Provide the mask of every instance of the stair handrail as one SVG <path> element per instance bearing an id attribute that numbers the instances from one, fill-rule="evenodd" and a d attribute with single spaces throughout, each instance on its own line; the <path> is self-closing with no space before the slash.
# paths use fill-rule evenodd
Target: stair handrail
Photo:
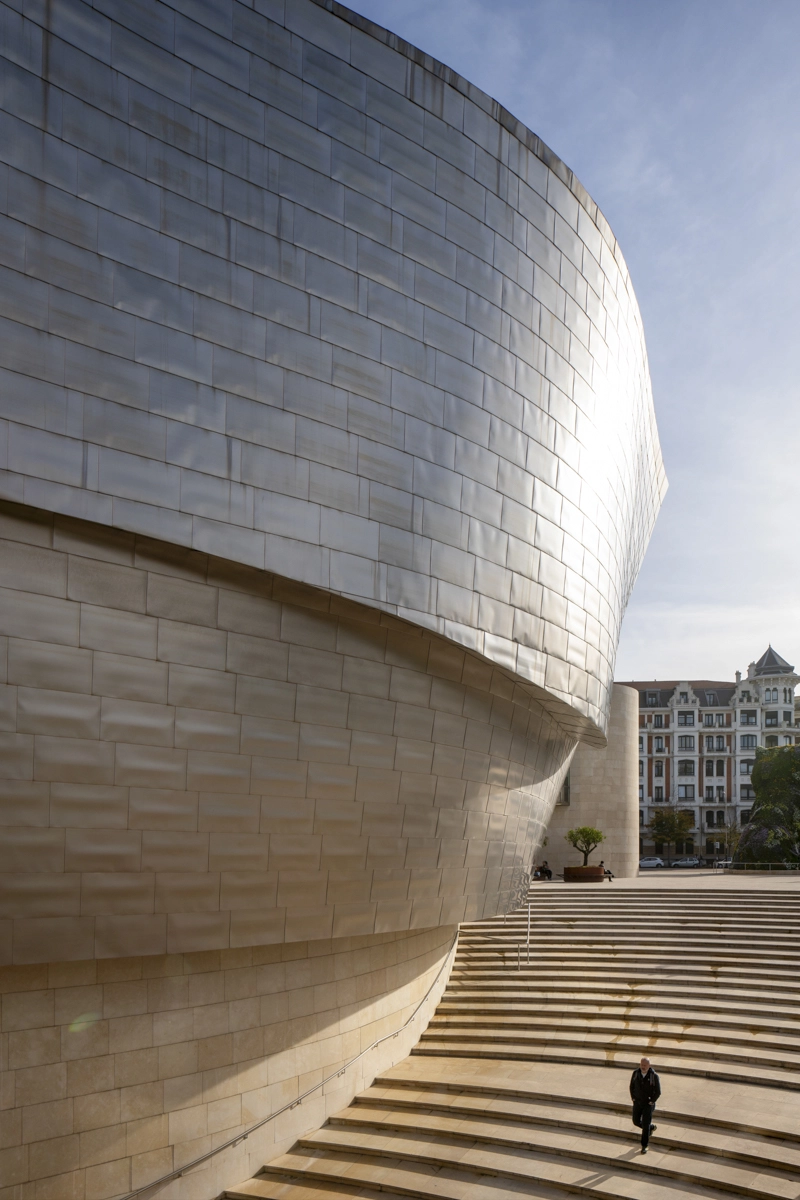
<path id="1" fill-rule="evenodd" d="M 405 1031 L 418 1014 L 432 993 L 450 959 L 459 937 L 459 930 L 457 929 L 434 980 L 405 1023 L 395 1031 L 381 1036 L 336 1070 L 309 1088 L 299 1096 L 250 1126 L 245 1130 L 180 1167 L 122 1196 L 119 1200 L 133 1200 L 147 1192 L 160 1187 L 180 1177 L 222 1151 L 243 1141 L 260 1128 L 303 1103 L 307 1098 L 334 1079 L 344 1074 L 350 1067 L 383 1042 L 397 1037 Z"/>
<path id="2" fill-rule="evenodd" d="M 504 938 L 479 932 L 475 932 L 466 928 L 462 929 L 464 937 L 473 937 L 489 941 L 498 942 L 509 949 L 517 948 L 517 970 L 521 970 L 521 947 L 526 946 L 526 966 L 530 963 L 531 908 L 531 902 L 527 901 L 527 936 L 525 942 L 510 942 Z M 504 922 L 507 917 L 505 913 Z"/>

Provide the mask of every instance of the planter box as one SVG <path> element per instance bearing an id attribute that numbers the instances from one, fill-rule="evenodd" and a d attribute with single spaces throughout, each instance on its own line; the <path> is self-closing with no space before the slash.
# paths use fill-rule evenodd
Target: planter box
<path id="1" fill-rule="evenodd" d="M 597 866 L 588 865 L 586 866 L 566 866 L 564 869 L 564 882 L 572 882 L 599 883 L 605 881 L 605 875 L 604 868 Z"/>

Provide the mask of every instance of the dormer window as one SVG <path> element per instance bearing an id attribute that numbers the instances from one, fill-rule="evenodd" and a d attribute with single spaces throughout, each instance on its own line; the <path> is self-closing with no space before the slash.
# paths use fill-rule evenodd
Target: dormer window
<path id="1" fill-rule="evenodd" d="M 648 691 L 646 694 L 646 705 L 650 707 L 656 707 L 658 704 L 658 692 L 654 691 Z"/>
<path id="2" fill-rule="evenodd" d="M 715 692 L 706 692 L 705 694 L 706 704 L 714 706 L 718 704 L 717 693 Z"/>
<path id="3" fill-rule="evenodd" d="M 679 695 L 679 702 L 682 704 L 689 704 L 688 692 L 681 692 Z"/>

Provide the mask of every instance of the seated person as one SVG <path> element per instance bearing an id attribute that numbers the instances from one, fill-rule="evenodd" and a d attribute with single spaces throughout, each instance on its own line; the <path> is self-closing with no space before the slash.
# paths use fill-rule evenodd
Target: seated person
<path id="1" fill-rule="evenodd" d="M 612 871 L 608 868 L 606 868 L 603 860 L 601 860 L 599 865 L 604 871 L 605 877 L 609 879 L 609 881 L 613 880 L 614 876 Z"/>
<path id="2" fill-rule="evenodd" d="M 534 875 L 535 878 L 542 878 L 546 880 L 552 880 L 552 870 L 550 869 L 546 860 L 545 859 L 537 869 Z"/>

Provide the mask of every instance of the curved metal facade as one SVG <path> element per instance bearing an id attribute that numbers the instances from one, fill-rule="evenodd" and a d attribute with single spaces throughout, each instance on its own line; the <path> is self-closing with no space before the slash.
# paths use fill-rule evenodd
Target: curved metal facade
<path id="1" fill-rule="evenodd" d="M 578 739 L 602 744 L 620 621 L 665 489 L 640 316 L 623 258 L 603 216 L 565 165 L 496 103 L 429 57 L 335 4 L 274 0 L 258 12 L 233 0 L 180 4 L 69 0 L 27 17 L 3 7 L 0 215 L 0 410 L 7 450 L 4 496 L 30 507 L 190 550 L 212 560 L 260 573 L 309 586 L 310 607 L 342 604 L 364 626 L 408 628 L 419 641 L 459 658 L 458 687 L 506 695 L 521 714 L 536 713 L 524 753 L 504 759 L 503 832 L 479 866 L 506 865 L 516 881 L 482 877 L 470 915 L 509 903 Z M 459 883 L 437 875 L 438 896 L 466 897 L 469 836 L 463 833 Z M 430 752 L 431 803 L 436 812 L 469 806 L 450 798 Z M 508 784 L 509 763 L 529 764 L 547 746 L 545 774 Z M 491 731 L 471 745 L 463 733 L 458 779 L 468 781 L 463 755 L 490 755 Z M 49 643 L 45 626 L 22 634 L 12 614 L 2 633 Z M 159 622 L 177 619 L 146 601 L 140 613 Z M 97 529 L 82 536 L 98 560 L 103 539 Z M 441 708 L 468 724 L 465 698 L 455 713 L 452 697 Z M 10 736 L 46 737 L 39 725 L 30 735 L 17 719 Z M 384 757 L 381 768 L 402 779 L 401 761 Z M 405 843 L 391 869 L 410 871 Z M 31 779 L 44 781 L 33 747 Z M 65 584 L 64 603 L 86 603 Z M 45 549 L 57 553 L 58 520 Z M 26 592 L 23 568 L 9 587 Z M 37 689 L 36 672 L 14 684 Z M 285 719 L 303 725 L 299 708 Z"/>

